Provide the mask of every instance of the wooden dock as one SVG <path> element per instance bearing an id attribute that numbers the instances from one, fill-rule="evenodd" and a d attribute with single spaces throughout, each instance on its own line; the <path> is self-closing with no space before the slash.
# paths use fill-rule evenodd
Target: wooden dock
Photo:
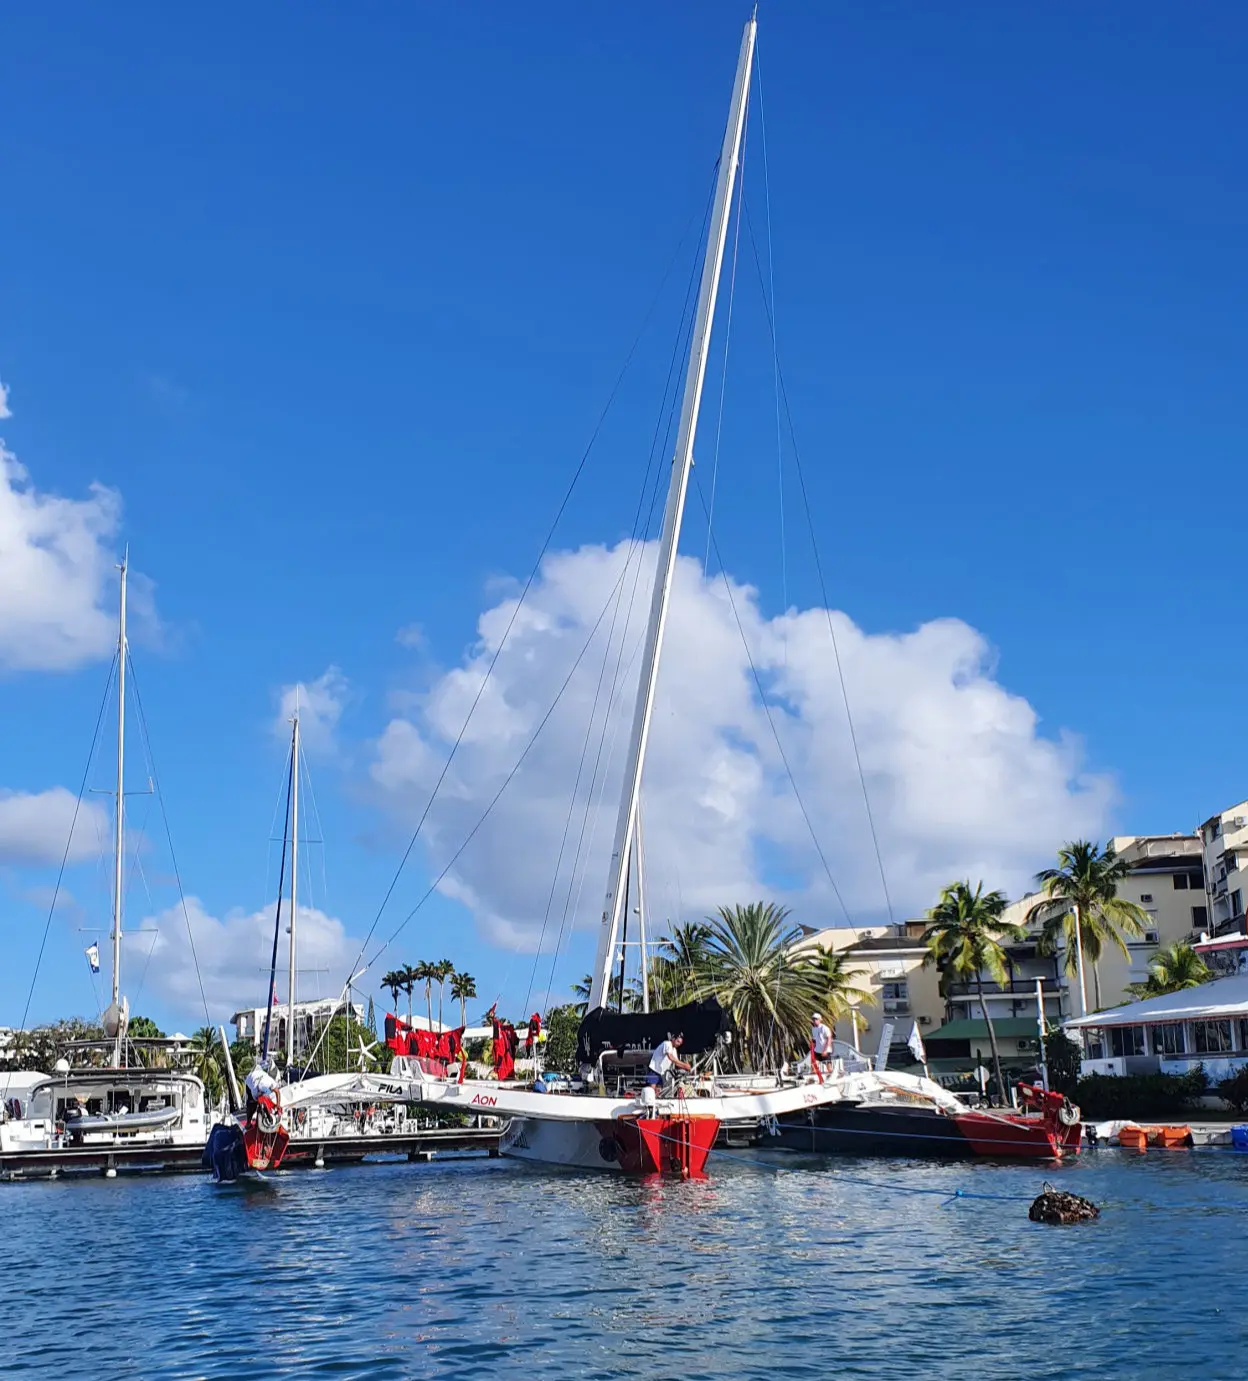
<path id="1" fill-rule="evenodd" d="M 498 1155 L 499 1130 L 464 1126 L 460 1128 L 431 1128 L 412 1133 L 360 1135 L 292 1139 L 282 1165 L 282 1170 L 401 1158 L 411 1161 L 428 1161 L 451 1152 Z M 123 1147 L 81 1146 L 0 1154 L 0 1181 L 81 1175 L 203 1173 L 201 1146 L 145 1146 Z"/>

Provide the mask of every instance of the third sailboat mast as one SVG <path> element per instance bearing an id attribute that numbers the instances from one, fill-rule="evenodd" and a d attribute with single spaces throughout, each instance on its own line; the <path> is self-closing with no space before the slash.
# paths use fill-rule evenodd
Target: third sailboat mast
<path id="1" fill-rule="evenodd" d="M 669 601 L 703 389 L 710 340 L 746 116 L 757 25 L 753 17 L 745 25 L 721 156 L 685 381 L 680 420 L 665 511 L 648 626 L 596 958 L 588 1005 L 590 1010 L 607 1005 L 614 956 L 628 885 L 630 854 L 635 840 L 640 788 Z"/>
<path id="2" fill-rule="evenodd" d="M 293 1066 L 295 1051 L 297 954 L 296 947 L 298 846 L 299 774 L 300 740 L 298 708 L 293 716 L 292 742 L 291 787 L 291 864 L 290 891 L 288 1014 L 286 1036 L 286 1068 L 289 1072 Z"/>

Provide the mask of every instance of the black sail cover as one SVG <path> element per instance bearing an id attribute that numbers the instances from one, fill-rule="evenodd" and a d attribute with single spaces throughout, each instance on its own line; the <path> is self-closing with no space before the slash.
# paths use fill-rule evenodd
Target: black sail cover
<path id="1" fill-rule="evenodd" d="M 684 1034 L 682 1054 L 699 1054 L 713 1049 L 719 1035 L 731 1029 L 728 1015 L 714 997 L 675 1008 L 654 1011 L 626 1013 L 600 1008 L 589 1011 L 580 1024 L 578 1035 L 578 1057 L 581 1063 L 593 1064 L 605 1049 L 620 1051 L 627 1049 L 652 1050 L 669 1035 Z"/>

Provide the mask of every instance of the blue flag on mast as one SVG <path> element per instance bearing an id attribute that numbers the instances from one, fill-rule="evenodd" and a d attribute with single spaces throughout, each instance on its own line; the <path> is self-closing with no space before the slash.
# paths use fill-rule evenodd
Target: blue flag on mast
<path id="1" fill-rule="evenodd" d="M 88 960 L 91 972 L 95 974 L 100 972 L 99 951 L 98 944 L 94 943 L 85 949 L 84 953 Z"/>

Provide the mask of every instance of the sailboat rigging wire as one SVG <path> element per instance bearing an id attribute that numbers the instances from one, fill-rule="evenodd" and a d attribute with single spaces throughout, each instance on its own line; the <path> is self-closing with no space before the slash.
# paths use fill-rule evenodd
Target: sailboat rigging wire
<path id="1" fill-rule="evenodd" d="M 289 829 L 291 789 L 293 780 L 293 773 L 297 766 L 293 759 L 293 741 L 292 737 L 291 772 L 287 780 L 283 841 L 280 861 L 274 933 L 269 979 L 269 985 L 262 1051 L 262 1058 L 268 1057 L 271 1034 L 271 1023 L 276 991 L 275 986 L 285 878 L 286 846 Z M 294 1023 L 293 1005 L 288 1014 L 288 1021 Z"/>
<path id="2" fill-rule="evenodd" d="M 627 663 L 622 665 L 628 631 L 640 583 L 643 543 L 649 539 L 664 473 L 656 459 L 668 453 L 676 411 L 679 360 L 688 352 L 694 317 L 694 290 L 698 279 L 696 254 L 681 311 L 681 324 L 673 344 L 664 389 L 651 438 L 649 455 L 633 526 L 633 542 L 628 558 L 638 557 L 605 708 L 587 798 L 565 896 L 559 931 L 552 952 L 548 991 L 553 988 L 554 975 L 570 915 L 578 911 L 588 869 L 581 867 L 582 857 L 587 861 L 592 852 L 606 787 L 607 775 L 603 754 L 622 679 L 626 677 L 640 647 L 640 639 Z M 620 607 L 618 600 L 603 660 L 603 674 L 610 659 L 610 647 Z M 644 524 L 639 521 L 652 468 L 655 472 Z M 620 726 L 617 717 L 611 732 L 611 745 L 605 761 L 611 761 Z M 699 249 L 704 238 L 711 208 L 708 200 Z M 593 734 L 594 716 L 592 712 L 583 755 Z M 593 806 L 596 786 L 599 790 L 597 807 Z M 541 953 L 539 944 L 539 956 L 535 956 L 533 976 Z"/>
<path id="3" fill-rule="evenodd" d="M 674 395 L 672 385 L 683 338 L 687 339 L 686 321 L 692 322 L 691 305 L 696 275 L 691 271 L 681 312 L 681 323 L 669 362 L 663 396 L 652 434 L 647 463 L 640 487 L 621 581 L 626 577 L 629 566 L 636 560 L 633 584 L 621 634 L 621 654 L 639 583 L 645 534 L 649 534 L 662 479 L 662 468 L 655 463 L 660 454 L 659 437 L 665 414 L 668 418 L 664 441 L 670 433 Z M 616 596 L 588 723 L 566 816 L 524 1005 L 528 1010 L 558 885 L 560 871 L 594 727 L 623 598 Z M 598 752 L 588 791 L 587 812 L 591 808 L 607 723 L 619 683 L 619 655 L 608 694 Z M 585 831 L 584 816 L 569 878 L 569 898 L 577 875 Z M 556 955 L 561 944 L 569 906 L 565 903 L 563 918 L 555 948 Z M 708 200 L 698 247 L 704 236 L 710 205 Z M 646 505 L 647 488 L 651 491 L 648 509 Z M 643 527 L 642 509 L 646 511 Z"/>
<path id="4" fill-rule="evenodd" d="M 206 1024 L 211 1025 L 211 1019 L 193 935 L 193 931 L 174 847 L 172 834 L 159 777 L 156 769 L 149 731 L 138 682 L 132 661 L 127 652 L 127 662 L 130 674 L 130 685 L 137 710 L 141 734 L 151 771 L 152 784 L 161 815 L 178 893 L 180 907 L 186 925 L 188 941 L 204 1011 Z"/>
<path id="5" fill-rule="evenodd" d="M 773 347 L 773 357 L 796 471 L 827 623 L 853 751 L 869 827 L 890 923 L 896 922 L 875 821 L 848 694 L 839 645 L 835 632 L 827 587 L 813 521 L 813 517 L 784 375 L 779 361 L 774 322 L 764 291 L 764 300 Z M 746 222 L 760 285 L 763 281 L 762 269 L 747 202 L 745 206 Z"/>
<path id="6" fill-rule="evenodd" d="M 736 184 L 737 207 L 724 342 L 709 504 L 707 540 L 703 566 L 704 572 L 709 564 L 711 541 L 723 423 L 738 265 L 748 133 L 748 119 L 742 137 Z"/>
<path id="7" fill-rule="evenodd" d="M 774 720 L 757 667 L 752 655 L 728 577 L 716 541 L 715 554 L 736 625 L 739 632 L 760 700 L 794 795 L 821 863 L 848 924 L 852 924 L 850 913 L 834 877 L 798 787 Z M 695 486 L 705 511 L 705 501 L 695 475 Z"/>
<path id="8" fill-rule="evenodd" d="M 561 500 L 499 642 L 492 656 L 471 705 L 366 935 L 354 968 L 362 958 L 401 877 L 426 820 L 460 746 L 526 599 L 540 571 L 541 566 L 559 524 L 596 443 L 655 310 L 694 219 L 691 215 L 640 325 Z"/>
<path id="9" fill-rule="evenodd" d="M 88 758 L 77 795 L 68 833 L 41 938 L 35 966 L 25 1003 L 19 1030 L 25 1031 L 40 968 L 72 845 L 74 833 L 94 758 L 101 726 L 118 665 L 118 655 L 114 654 L 92 737 Z M 6 1096 L 10 1082 L 6 1077 L 5 1090 Z"/>
<path id="10" fill-rule="evenodd" d="M 359 963 L 364 953 L 363 946 L 354 966 L 348 983 L 374 966 L 381 955 L 392 944 L 434 893 L 489 817 L 497 803 L 518 772 L 561 700 L 586 654 L 614 599 L 626 571 L 624 567 L 554 699 L 495 794 L 458 848 L 405 917 L 358 973 Z M 305 1068 L 310 1068 L 329 1029 L 327 1022 L 305 1060 Z"/>

